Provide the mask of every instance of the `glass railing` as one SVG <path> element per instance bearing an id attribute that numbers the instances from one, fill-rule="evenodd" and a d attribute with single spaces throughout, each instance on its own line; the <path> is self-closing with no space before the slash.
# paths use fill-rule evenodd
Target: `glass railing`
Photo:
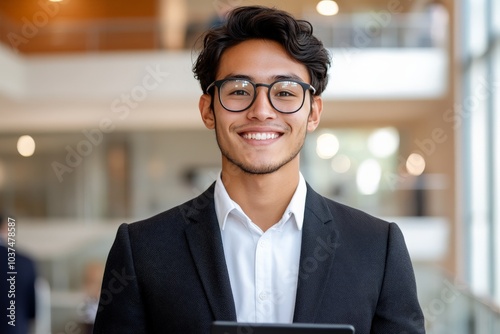
<path id="1" fill-rule="evenodd" d="M 448 21 L 446 17 L 431 15 L 427 13 L 393 14 L 386 12 L 372 12 L 349 15 L 338 15 L 333 18 L 311 17 L 310 21 L 314 24 L 315 33 L 329 48 L 399 48 L 446 47 L 448 37 Z"/>
<path id="2" fill-rule="evenodd" d="M 500 333 L 500 309 L 493 302 L 489 302 L 486 298 L 481 298 L 472 294 L 466 285 L 447 275 L 439 269 L 432 267 L 417 265 L 415 270 L 419 292 L 419 297 L 426 321 L 426 330 L 427 334 L 496 334 Z"/>

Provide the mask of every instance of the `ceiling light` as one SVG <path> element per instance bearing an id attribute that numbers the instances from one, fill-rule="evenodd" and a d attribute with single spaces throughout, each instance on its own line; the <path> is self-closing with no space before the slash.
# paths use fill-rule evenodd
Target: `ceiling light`
<path id="1" fill-rule="evenodd" d="M 409 174 L 412 175 L 417 176 L 421 175 L 424 171 L 426 166 L 426 164 L 425 160 L 423 156 L 417 153 L 411 153 L 407 159 L 406 164 L 406 168 Z"/>
<path id="2" fill-rule="evenodd" d="M 18 140 L 17 145 L 17 149 L 19 154 L 25 157 L 29 157 L 33 155 L 35 151 L 35 142 L 33 138 L 31 136 L 27 135 L 22 135 Z"/>
<path id="3" fill-rule="evenodd" d="M 318 3 L 316 7 L 316 8 L 319 14 L 326 16 L 332 16 L 337 14 L 339 10 L 339 6 L 338 5 L 335 1 L 331 0 L 323 0 L 319 2 Z"/>

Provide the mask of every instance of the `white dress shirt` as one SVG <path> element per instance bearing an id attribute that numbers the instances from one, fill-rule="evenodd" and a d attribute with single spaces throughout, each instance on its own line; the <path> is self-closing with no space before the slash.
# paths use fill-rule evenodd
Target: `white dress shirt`
<path id="1" fill-rule="evenodd" d="M 245 322 L 291 323 L 293 319 L 297 286 L 302 231 L 306 194 L 306 183 L 301 173 L 298 186 L 290 202 L 281 219 L 264 233 L 243 211 L 239 205 L 230 198 L 219 175 L 215 186 L 214 199 L 216 212 L 221 231 L 225 257 L 229 275 L 238 321 Z"/>

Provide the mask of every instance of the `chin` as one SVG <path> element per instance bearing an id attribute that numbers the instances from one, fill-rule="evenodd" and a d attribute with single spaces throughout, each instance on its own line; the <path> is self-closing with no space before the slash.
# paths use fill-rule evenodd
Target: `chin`
<path id="1" fill-rule="evenodd" d="M 248 163 L 240 161 L 230 159 L 226 156 L 231 163 L 244 172 L 248 174 L 259 175 L 271 174 L 279 170 L 290 162 L 290 160 L 285 161 L 276 163 L 265 163 L 257 164 L 249 162 Z"/>
<path id="2" fill-rule="evenodd" d="M 252 167 L 239 166 L 242 171 L 248 174 L 257 175 L 262 175 L 271 174 L 279 170 L 282 166 L 276 166 L 278 167 L 272 166 L 262 167 L 258 167 L 250 166 Z"/>
<path id="3" fill-rule="evenodd" d="M 278 171 L 283 167 L 293 162 L 298 156 L 299 150 L 298 150 L 292 154 L 287 158 L 282 156 L 280 161 L 278 158 L 273 161 L 260 161 L 256 163 L 255 159 L 253 160 L 247 156 L 233 156 L 219 146 L 221 148 L 221 152 L 224 158 L 234 166 L 242 171 L 247 174 L 256 175 L 263 175 L 270 174 L 274 173 Z"/>

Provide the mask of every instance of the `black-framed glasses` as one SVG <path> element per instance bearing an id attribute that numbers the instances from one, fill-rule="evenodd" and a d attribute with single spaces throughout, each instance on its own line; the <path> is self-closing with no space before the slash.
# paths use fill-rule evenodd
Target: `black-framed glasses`
<path id="1" fill-rule="evenodd" d="M 208 86 L 206 90 L 207 93 L 215 85 L 219 91 L 219 100 L 221 105 L 227 110 L 233 112 L 241 112 L 247 110 L 254 103 L 257 93 L 257 87 L 263 86 L 268 88 L 268 99 L 273 108 L 282 113 L 294 113 L 301 109 L 305 99 L 306 91 L 309 90 L 314 94 L 316 90 L 312 85 L 302 82 L 290 79 L 284 79 L 276 81 L 270 84 L 256 83 L 245 79 L 235 78 L 228 78 L 215 81 Z"/>

